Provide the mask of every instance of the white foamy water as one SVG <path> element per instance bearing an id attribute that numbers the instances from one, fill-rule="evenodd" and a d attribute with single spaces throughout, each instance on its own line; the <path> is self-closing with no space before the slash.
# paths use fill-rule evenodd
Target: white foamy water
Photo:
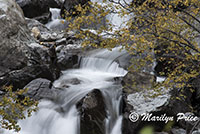
<path id="1" fill-rule="evenodd" d="M 67 28 L 67 24 L 66 20 L 61 18 L 60 13 L 61 10 L 57 8 L 50 8 L 50 11 L 52 15 L 51 19 L 52 20 L 45 25 L 45 26 L 50 29 L 58 31 L 63 30 Z"/>
<path id="2" fill-rule="evenodd" d="M 99 89 L 102 93 L 105 99 L 107 110 L 108 116 L 106 120 L 106 130 L 105 134 L 121 134 L 121 126 L 122 118 L 120 110 L 121 94 L 121 86 L 114 82 L 113 78 L 123 76 L 128 72 L 121 68 L 114 60 L 125 53 L 125 51 L 119 52 L 120 47 L 112 49 L 114 51 L 102 50 L 81 59 L 81 67 L 78 69 L 74 69 L 63 71 L 63 75 L 59 79 L 54 82 L 54 86 L 59 88 L 63 90 L 56 100 L 52 101 L 46 100 L 42 100 L 39 106 L 39 110 L 30 117 L 25 120 L 19 121 L 19 125 L 23 128 L 22 129 L 19 134 L 79 134 L 80 118 L 78 112 L 76 108 L 76 103 L 83 97 L 88 93 L 94 89 Z M 3 134 L 17 134 L 17 133 L 10 131 L 4 131 Z"/>

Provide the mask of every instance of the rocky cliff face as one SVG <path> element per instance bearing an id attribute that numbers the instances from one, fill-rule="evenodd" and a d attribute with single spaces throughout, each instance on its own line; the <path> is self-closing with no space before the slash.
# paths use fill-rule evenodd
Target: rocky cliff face
<path id="1" fill-rule="evenodd" d="M 0 33 L 1 31 L 0 40 L 1 40 L 0 45 L 0 76 L 12 70 L 19 69 L 20 69 L 27 65 L 29 57 L 30 49 L 28 46 L 34 39 L 30 36 L 30 32 L 27 27 L 26 24 L 21 8 L 12 0 L 0 0 Z"/>
<path id="2" fill-rule="evenodd" d="M 50 49 L 46 49 L 42 47 L 34 47 L 31 45 L 37 42 L 31 35 L 31 33 L 27 26 L 23 13 L 22 9 L 12 0 L 0 0 L 0 32 L 2 33 L 0 36 L 0 65 L 0 86 L 7 85 L 12 85 L 16 88 L 23 88 L 27 83 L 36 78 L 41 77 L 49 79 L 53 81 L 59 76 L 59 72 L 53 64 L 51 57 L 51 55 L 49 55 Z"/>

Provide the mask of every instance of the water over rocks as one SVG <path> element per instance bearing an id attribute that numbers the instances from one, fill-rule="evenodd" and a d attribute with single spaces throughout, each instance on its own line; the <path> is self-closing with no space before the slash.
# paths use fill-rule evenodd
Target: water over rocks
<path id="1" fill-rule="evenodd" d="M 31 119 L 30 123 L 40 120 L 42 125 L 46 128 L 30 125 L 36 132 L 33 134 L 40 134 L 42 130 L 46 134 L 61 134 L 66 133 L 73 134 L 77 134 L 80 126 L 80 134 L 137 134 L 142 127 L 148 125 L 152 125 L 159 134 L 164 134 L 163 130 L 166 124 L 162 122 L 158 124 L 157 122 L 145 122 L 140 119 L 134 123 L 130 121 L 129 114 L 133 111 L 139 113 L 151 113 L 156 115 L 160 115 L 165 113 L 170 116 L 175 115 L 180 112 L 192 112 L 190 105 L 195 106 L 195 110 L 199 111 L 199 105 L 192 101 L 199 102 L 200 96 L 199 79 L 196 79 L 192 82 L 197 92 L 193 95 L 187 88 L 183 93 L 187 98 L 179 95 L 179 89 L 170 89 L 160 88 L 160 94 L 156 94 L 152 89 L 156 80 L 154 75 L 142 72 L 138 73 L 127 72 L 123 68 L 127 69 L 130 64 L 129 62 L 132 57 L 124 51 L 121 53 L 117 52 L 118 48 L 114 48 L 112 53 L 105 50 L 92 50 L 93 48 L 83 51 L 81 45 L 81 40 L 76 38 L 73 32 L 66 32 L 61 30 L 63 26 L 50 29 L 52 25 L 44 25 L 41 23 L 47 23 L 52 17 L 50 11 L 59 12 L 61 11 L 56 9 L 50 10 L 49 7 L 61 7 L 60 1 L 56 0 L 50 1 L 50 4 L 40 0 L 31 1 L 17 0 L 22 9 L 12 0 L 0 0 L 0 15 L 0 19 L 1 33 L 0 38 L 2 41 L 0 45 L 0 86 L 7 85 L 13 85 L 15 90 L 19 88 L 29 88 L 27 95 L 37 100 L 41 100 L 45 104 L 37 114 Z M 193 125 L 187 122 L 181 121 L 175 124 L 175 128 L 169 131 L 173 134 L 186 132 L 188 127 L 190 130 Z M 64 9 L 71 10 L 74 5 L 67 4 L 67 0 L 62 4 L 61 15 Z M 42 99 L 55 100 L 59 100 L 58 102 L 48 101 L 48 107 Z M 121 82 L 124 87 L 121 92 Z M 57 17 L 57 21 L 60 22 L 61 18 Z M 121 96 L 123 101 L 123 105 L 121 105 Z M 75 0 L 75 5 L 80 2 Z M 29 18 L 24 18 L 23 13 Z M 81 5 L 88 1 L 82 1 Z M 34 6 L 37 6 L 37 10 L 35 10 Z M 136 80 L 134 84 L 132 80 Z M 63 124 L 67 125 L 62 127 Z"/>

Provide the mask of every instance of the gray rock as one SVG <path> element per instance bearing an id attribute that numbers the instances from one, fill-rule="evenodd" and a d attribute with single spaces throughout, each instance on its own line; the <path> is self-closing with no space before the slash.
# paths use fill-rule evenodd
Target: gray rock
<path id="1" fill-rule="evenodd" d="M 71 68 L 77 67 L 79 62 L 79 59 L 83 54 L 84 53 L 80 44 L 74 44 L 72 45 L 61 45 L 56 48 L 57 55 L 58 59 L 58 65 L 57 63 L 58 67 L 62 70 L 65 70 Z"/>
<path id="2" fill-rule="evenodd" d="M 23 68 L 28 62 L 29 55 L 31 50 L 28 46 L 28 44 L 32 42 L 33 38 L 30 36 L 30 32 L 27 27 L 26 24 L 21 8 L 12 0 L 0 0 L 0 27 L 1 25 L 0 33 L 1 31 L 0 40 L 1 40 L 0 45 L 0 76 L 12 70 L 17 69 Z"/>
<path id="3" fill-rule="evenodd" d="M 32 98 L 37 100 L 44 99 L 44 98 L 47 99 L 55 99 L 57 97 L 59 90 L 55 89 L 52 85 L 51 81 L 50 81 L 46 79 L 39 78 L 37 79 L 36 79 L 32 81 L 24 87 L 24 89 L 28 89 L 28 92 L 26 94 Z"/>
<path id="4" fill-rule="evenodd" d="M 27 84 L 32 80 L 38 78 L 44 78 L 48 79 L 52 81 L 58 78 L 60 73 L 56 66 L 56 56 L 55 49 L 47 49 L 35 43 L 36 40 L 32 37 L 30 31 L 27 26 L 23 13 L 20 7 L 12 0 L 0 0 L 0 24 L 2 28 L 0 30 L 1 33 L 0 38 L 1 41 L 0 46 L 0 78 L 0 87 L 4 85 L 13 85 L 13 89 L 23 88 Z"/>
<path id="5" fill-rule="evenodd" d="M 34 19 L 26 18 L 25 17 L 26 21 L 26 22 L 30 31 L 31 31 L 33 27 L 37 27 L 40 31 L 42 33 L 49 33 L 53 32 L 44 25 L 38 21 Z"/>

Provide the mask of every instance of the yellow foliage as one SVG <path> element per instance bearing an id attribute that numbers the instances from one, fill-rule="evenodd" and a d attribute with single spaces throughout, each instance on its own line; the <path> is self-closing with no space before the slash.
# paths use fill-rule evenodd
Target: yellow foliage
<path id="1" fill-rule="evenodd" d="M 9 130 L 13 129 L 16 131 L 20 131 L 21 127 L 17 124 L 17 120 L 24 119 L 26 118 L 25 112 L 27 112 L 28 116 L 29 117 L 33 111 L 36 111 L 37 109 L 38 102 L 33 100 L 26 96 L 23 96 L 23 94 L 27 92 L 27 89 L 22 89 L 15 92 L 12 91 L 12 86 L 8 86 L 10 87 L 4 87 L 5 93 L 0 100 L 0 115 L 1 117 L 0 124 L 2 128 L 9 129 Z"/>
<path id="2" fill-rule="evenodd" d="M 200 0 L 147 0 L 140 4 L 135 0 L 131 3 L 122 4 L 121 1 L 117 2 L 104 0 L 104 3 L 91 2 L 85 7 L 78 6 L 77 9 L 81 14 L 70 21 L 68 31 L 76 31 L 76 37 L 80 37 L 83 41 L 82 46 L 91 46 L 110 49 L 119 45 L 126 49 L 131 54 L 140 56 L 143 58 L 134 59 L 132 65 L 128 68 L 133 71 L 141 71 L 147 64 L 147 62 L 154 63 L 155 59 L 154 55 L 160 55 L 156 57 L 156 61 L 167 61 L 167 65 L 165 69 L 168 70 L 168 73 L 160 72 L 160 75 L 167 75 L 167 79 L 163 82 L 161 86 L 182 88 L 189 85 L 189 83 L 192 78 L 199 77 L 200 73 L 200 44 L 198 40 L 200 36 Z M 128 21 L 124 22 L 126 27 L 122 27 L 116 30 L 114 26 L 106 17 L 111 13 L 118 13 L 118 15 L 122 17 L 126 15 L 134 14 L 134 18 L 132 15 Z M 97 29 L 88 28 L 91 24 L 96 25 L 101 24 Z M 107 25 L 101 25 L 102 21 L 104 18 Z M 159 47 L 161 49 L 155 49 Z"/>

